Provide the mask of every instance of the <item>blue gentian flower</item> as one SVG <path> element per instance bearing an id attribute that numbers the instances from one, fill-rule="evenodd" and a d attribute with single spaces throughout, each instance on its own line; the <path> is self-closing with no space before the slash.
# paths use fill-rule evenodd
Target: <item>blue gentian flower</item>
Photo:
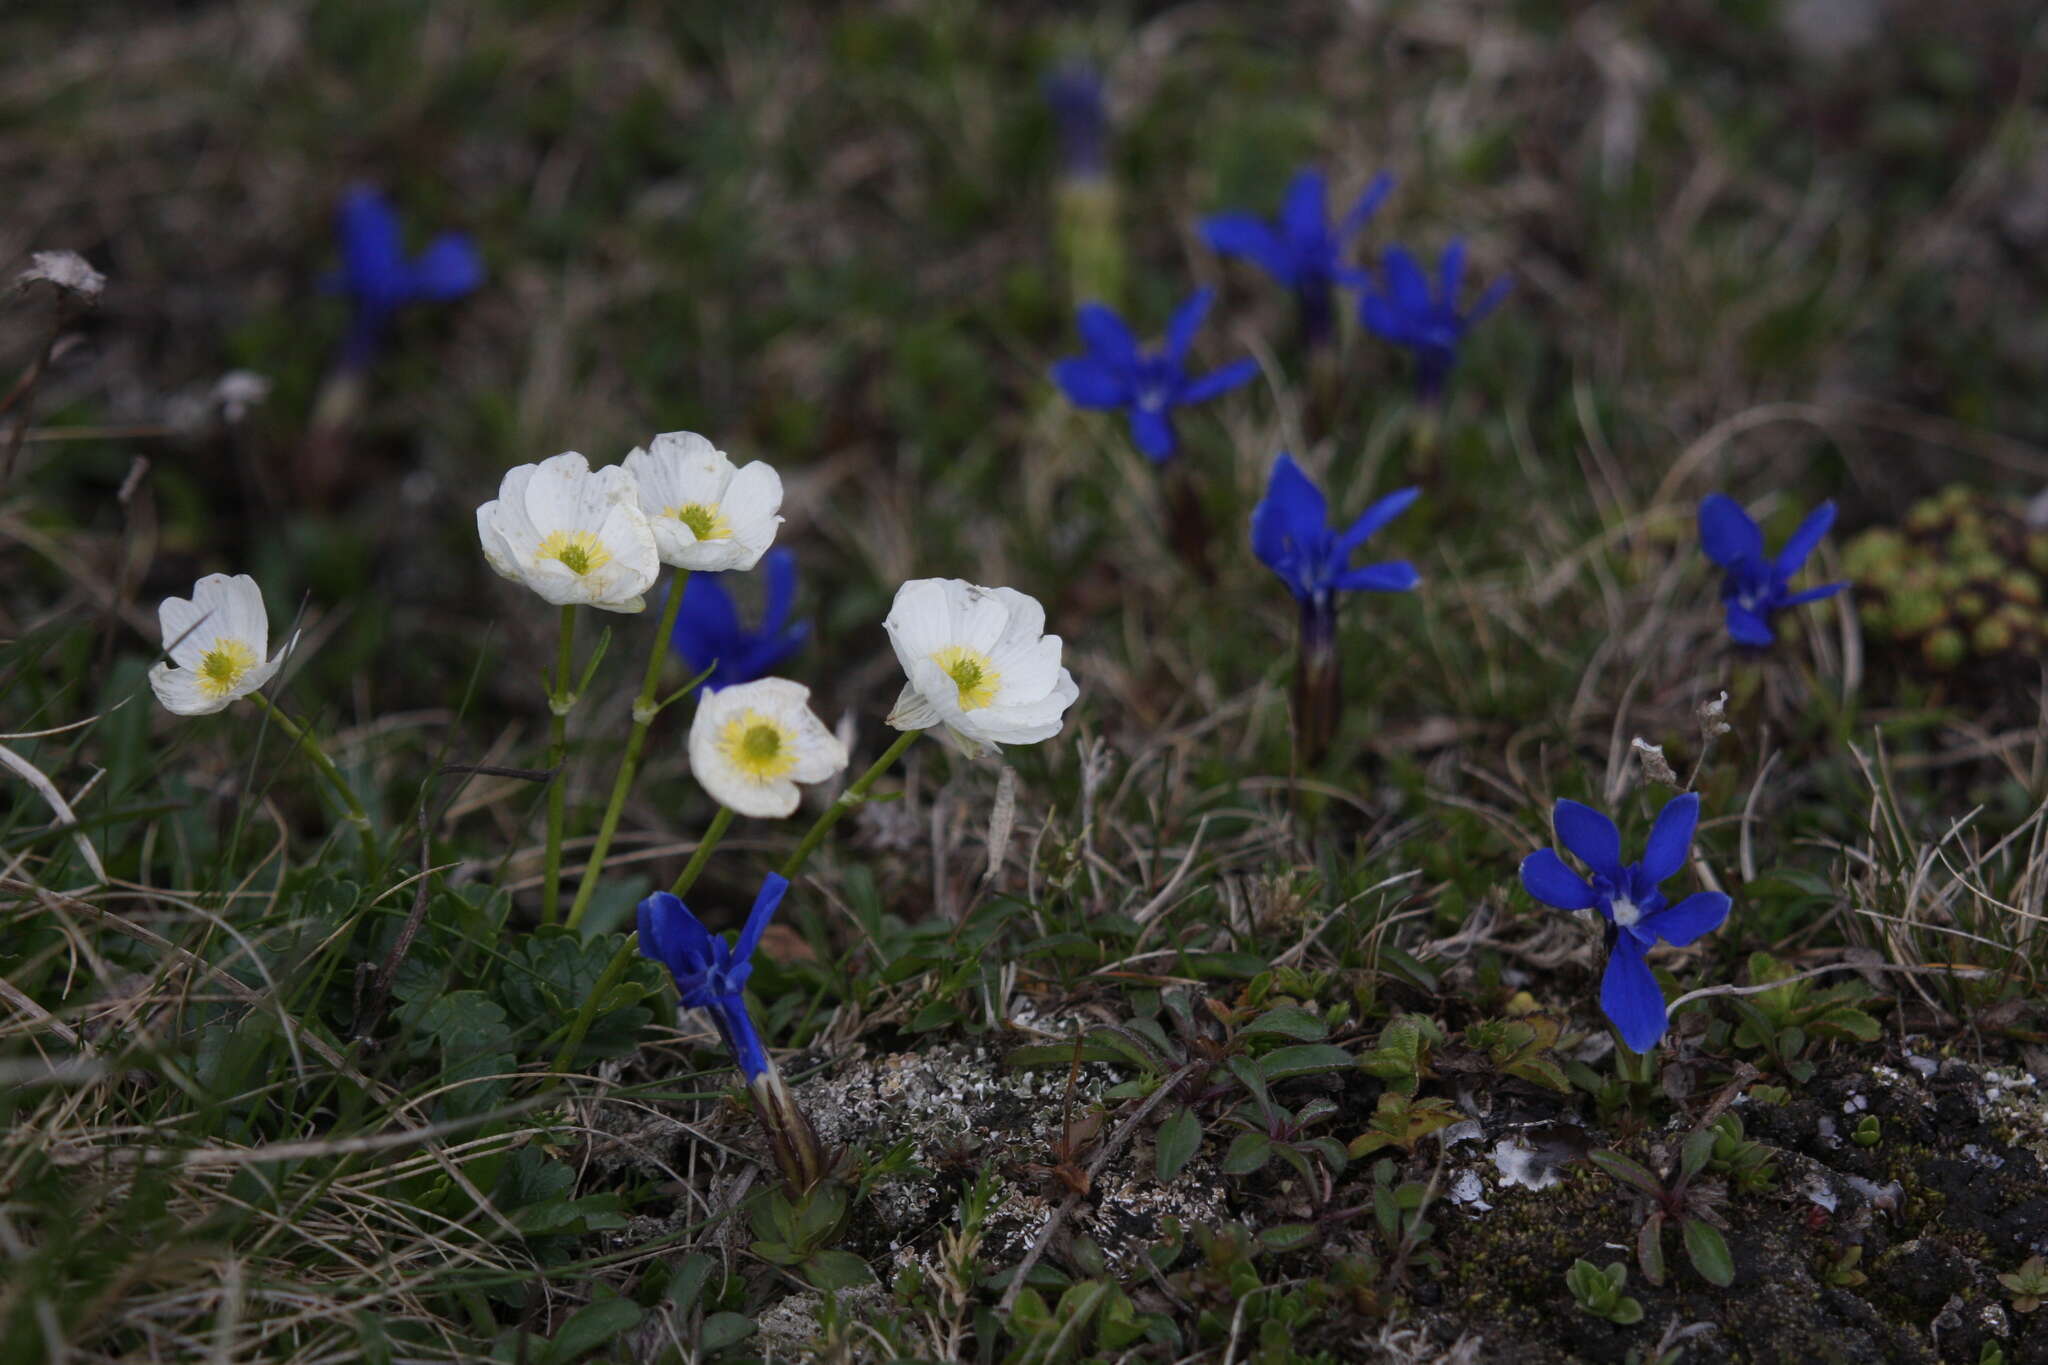
<path id="1" fill-rule="evenodd" d="M 1393 179 L 1384 172 L 1373 179 L 1333 231 L 1328 221 L 1326 178 L 1312 167 L 1297 172 L 1287 188 L 1279 217 L 1271 223 L 1251 213 L 1231 211 L 1204 218 L 1201 232 L 1212 250 L 1250 260 L 1295 294 L 1300 310 L 1303 332 L 1311 343 L 1322 341 L 1329 333 L 1335 284 L 1363 284 L 1363 274 L 1342 264 L 1346 244 L 1364 225 L 1392 189 Z"/>
<path id="2" fill-rule="evenodd" d="M 765 677 L 806 641 L 810 621 L 789 622 L 797 586 L 794 554 L 784 547 L 766 553 L 760 562 L 766 589 L 761 626 L 750 630 L 741 623 L 737 607 L 719 573 L 694 573 L 686 585 L 671 638 L 671 647 L 693 673 L 712 668 L 699 690 L 715 690 Z"/>
<path id="3" fill-rule="evenodd" d="M 1213 299 L 1213 289 L 1200 289 L 1186 300 L 1171 318 L 1163 348 L 1155 353 L 1142 352 L 1128 327 L 1114 311 L 1098 303 L 1084 304 L 1077 312 L 1078 327 L 1088 349 L 1085 355 L 1062 359 L 1052 370 L 1054 380 L 1077 407 L 1126 410 L 1132 437 L 1141 452 L 1156 463 L 1166 461 L 1177 449 L 1171 410 L 1209 400 L 1254 378 L 1257 364 L 1249 357 L 1193 380 L 1186 371 L 1187 349 Z"/>
<path id="4" fill-rule="evenodd" d="M 396 211 L 378 191 L 359 185 L 345 194 L 336 220 L 344 265 L 334 285 L 350 298 L 354 312 L 343 353 L 346 364 L 365 365 L 377 350 L 392 314 L 414 302 L 453 300 L 474 291 L 485 278 L 481 258 L 468 236 L 452 232 L 437 237 L 415 256 L 407 257 Z"/>
<path id="5" fill-rule="evenodd" d="M 1602 981 L 1601 1006 L 1629 1048 L 1646 1053 L 1665 1033 L 1668 1021 L 1663 994 L 1644 956 L 1659 941 L 1683 947 L 1722 925 L 1730 910 L 1730 897 L 1719 892 L 1697 892 L 1671 905 L 1658 887 L 1685 865 L 1698 818 L 1699 798 L 1690 792 L 1669 801 L 1656 818 L 1640 862 L 1622 865 L 1620 834 L 1611 819 L 1571 799 L 1557 801 L 1553 817 L 1557 838 L 1591 871 L 1590 881 L 1570 869 L 1552 848 L 1529 854 L 1519 868 L 1523 885 L 1536 900 L 1563 910 L 1596 909 L 1606 924 L 1609 955 Z"/>
<path id="6" fill-rule="evenodd" d="M 1254 510 L 1250 524 L 1255 555 L 1280 578 L 1304 608 L 1325 614 L 1333 609 L 1336 593 L 1348 591 L 1408 591 L 1419 584 L 1419 574 L 1410 561 L 1394 561 L 1355 567 L 1348 563 L 1357 548 L 1418 500 L 1419 488 L 1405 488 L 1375 501 L 1342 531 L 1328 523 L 1325 496 L 1284 451 L 1273 466 L 1266 495 Z"/>
<path id="7" fill-rule="evenodd" d="M 1359 304 L 1362 324 L 1379 337 L 1410 350 L 1415 360 L 1418 395 L 1432 400 L 1441 396 L 1467 330 L 1493 310 L 1509 291 L 1510 281 L 1503 277 L 1488 287 L 1468 312 L 1460 312 L 1458 305 L 1465 265 L 1464 243 L 1453 240 L 1440 256 L 1435 292 L 1412 254 L 1396 245 L 1383 252 L 1379 282 L 1369 279 Z"/>
<path id="8" fill-rule="evenodd" d="M 1057 129 L 1065 175 L 1078 178 L 1098 178 L 1107 172 L 1106 150 L 1109 121 L 1100 74 L 1089 64 L 1077 61 L 1063 64 L 1045 77 L 1041 88 Z"/>
<path id="9" fill-rule="evenodd" d="M 685 1006 L 705 1011 L 714 1021 L 735 1062 L 750 1086 L 768 1076 L 772 1067 L 744 1002 L 744 986 L 752 970 L 751 958 L 774 912 L 790 886 L 788 880 L 772 873 L 765 880 L 736 942 L 729 947 L 722 935 L 713 935 L 677 896 L 661 891 L 642 900 L 637 908 L 639 953 L 669 968 Z"/>
<path id="10" fill-rule="evenodd" d="M 1766 558 L 1761 528 L 1732 498 L 1716 493 L 1704 498 L 1697 513 L 1700 536 L 1706 556 L 1725 571 L 1721 593 L 1729 635 L 1739 644 L 1755 647 L 1769 646 L 1775 637 L 1769 618 L 1779 610 L 1828 597 L 1848 586 L 1840 581 L 1793 594 L 1788 585 L 1832 525 L 1836 512 L 1833 502 L 1825 502 L 1806 517 L 1775 558 Z"/>

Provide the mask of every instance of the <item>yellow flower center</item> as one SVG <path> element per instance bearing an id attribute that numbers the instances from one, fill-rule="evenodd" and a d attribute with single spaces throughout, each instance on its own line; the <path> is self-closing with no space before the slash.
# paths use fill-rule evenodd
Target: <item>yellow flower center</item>
<path id="1" fill-rule="evenodd" d="M 718 507 L 701 504 L 688 504 L 667 509 L 666 513 L 690 529 L 697 540 L 705 541 L 731 538 L 733 528 Z"/>
<path id="2" fill-rule="evenodd" d="M 541 541 L 537 551 L 537 559 L 556 559 L 577 575 L 586 575 L 609 562 L 612 556 L 595 534 L 587 530 L 559 531 L 550 534 Z"/>
<path id="3" fill-rule="evenodd" d="M 952 645 L 939 650 L 931 656 L 954 682 L 958 690 L 958 703 L 962 711 L 970 711 L 988 706 L 995 700 L 1001 678 L 988 655 L 964 645 Z"/>
<path id="4" fill-rule="evenodd" d="M 782 777 L 795 766 L 797 759 L 791 730 L 777 720 L 749 708 L 725 722 L 718 733 L 717 748 L 732 766 L 747 777 L 763 782 Z"/>
<path id="5" fill-rule="evenodd" d="M 248 644 L 240 640 L 222 637 L 217 639 L 202 657 L 196 670 L 202 690 L 212 697 L 217 698 L 228 695 L 246 674 L 258 664 L 257 654 Z"/>

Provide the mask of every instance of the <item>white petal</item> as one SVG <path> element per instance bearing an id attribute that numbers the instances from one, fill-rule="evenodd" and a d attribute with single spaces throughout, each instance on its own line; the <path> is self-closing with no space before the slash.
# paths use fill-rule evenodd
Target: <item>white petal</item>
<path id="1" fill-rule="evenodd" d="M 923 579 L 905 582 L 898 590 L 884 624 L 901 664 L 907 674 L 913 671 L 915 663 L 957 641 L 953 629 L 953 589 L 963 589 L 966 585 L 958 580 Z"/>
<path id="2" fill-rule="evenodd" d="M 1011 588 L 1000 587 L 985 590 L 1003 604 L 1007 615 L 1004 631 L 995 648 L 1025 644 L 1043 637 L 1045 629 L 1045 614 L 1042 606 L 1035 598 Z"/>
<path id="3" fill-rule="evenodd" d="M 519 520 L 506 513 L 504 504 L 494 501 L 480 506 L 477 515 L 479 537 L 488 565 L 501 576 L 518 582 L 526 579 L 526 567 L 531 563 L 537 540 L 517 545 L 507 533 L 507 524 Z"/>
<path id="4" fill-rule="evenodd" d="M 186 716 L 212 714 L 224 709 L 233 698 L 225 696 L 211 696 L 202 686 L 196 673 L 186 668 L 175 668 L 160 662 L 151 668 L 148 678 L 153 691 L 162 705 L 173 713 Z"/>
<path id="5" fill-rule="evenodd" d="M 520 508 L 541 539 L 558 530 L 574 530 L 582 526 L 579 517 L 582 499 L 589 486 L 589 469 L 586 459 L 578 452 L 564 452 L 533 466 L 520 498 Z M 594 521 L 587 529 L 595 529 Z"/>
<path id="6" fill-rule="evenodd" d="M 208 648 L 216 628 L 207 618 L 206 610 L 189 599 L 171 597 L 160 603 L 159 616 L 162 648 L 182 668 L 195 668 Z"/>
<path id="7" fill-rule="evenodd" d="M 1008 590 L 990 589 L 969 585 L 961 598 L 956 619 L 956 641 L 990 655 L 1007 636 L 1012 607 L 1002 594 Z"/>
<path id="8" fill-rule="evenodd" d="M 230 577 L 215 575 L 220 581 L 217 591 L 224 623 L 223 633 L 249 643 L 260 658 L 268 649 L 268 631 L 267 614 L 259 587 L 253 577 L 245 574 Z"/>
<path id="9" fill-rule="evenodd" d="M 899 730 L 923 730 L 939 724 L 942 718 L 929 699 L 912 683 L 906 683 L 885 723 Z"/>
<path id="10" fill-rule="evenodd" d="M 1053 689 L 1062 671 L 1060 665 L 1062 642 L 1059 636 L 1039 636 L 1028 641 L 1002 645 L 992 654 L 991 663 L 999 675 L 999 689 L 992 705 L 998 708 L 1039 701 Z"/>
<path id="11" fill-rule="evenodd" d="M 726 489 L 720 510 L 731 526 L 731 540 L 744 551 L 744 556 L 729 567 L 736 569 L 752 569 L 774 540 L 777 528 L 782 520 L 779 511 L 783 496 L 782 480 L 776 470 L 765 462 L 753 461 L 736 471 Z"/>

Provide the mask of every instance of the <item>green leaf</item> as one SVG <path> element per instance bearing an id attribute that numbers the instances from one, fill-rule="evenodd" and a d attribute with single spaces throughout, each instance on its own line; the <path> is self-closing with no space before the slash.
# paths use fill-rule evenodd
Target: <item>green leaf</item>
<path id="1" fill-rule="evenodd" d="M 1718 1229 L 1701 1219 L 1687 1218 L 1681 1225 L 1688 1258 L 1702 1277 L 1718 1287 L 1726 1288 L 1732 1284 L 1735 1274 L 1731 1254 L 1724 1238 Z"/>
<path id="2" fill-rule="evenodd" d="M 1026 1045 L 1011 1050 L 1004 1058 L 1005 1065 L 1018 1068 L 1040 1068 L 1071 1065 L 1076 1056 L 1075 1047 L 1070 1043 L 1050 1045 Z M 1095 1043 L 1084 1043 L 1079 1050 L 1079 1059 L 1083 1062 L 1124 1062 L 1128 1059 L 1117 1050 Z"/>
<path id="3" fill-rule="evenodd" d="M 1170 1182 L 1186 1165 L 1199 1149 L 1202 1136 L 1202 1124 L 1191 1108 L 1183 1106 L 1170 1115 L 1160 1126 L 1155 1141 L 1157 1173 L 1161 1183 Z"/>
<path id="4" fill-rule="evenodd" d="M 694 1308 L 717 1262 L 711 1255 L 701 1252 L 692 1252 L 677 1263 L 671 1274 L 666 1293 L 667 1300 L 679 1313 L 686 1314 Z"/>
<path id="5" fill-rule="evenodd" d="M 1708 1128 L 1693 1132 L 1683 1142 L 1681 1157 L 1681 1170 L 1684 1177 L 1690 1178 L 1706 1167 L 1711 1157 L 1718 1135 L 1716 1129 Z"/>
<path id="6" fill-rule="evenodd" d="M 1281 1252 L 1292 1251 L 1305 1246 L 1314 1239 L 1317 1229 L 1310 1223 L 1289 1223 L 1262 1229 L 1259 1234 L 1260 1241 L 1268 1249 Z"/>
<path id="7" fill-rule="evenodd" d="M 1638 1162 L 1615 1151 L 1603 1149 L 1591 1152 L 1588 1159 L 1614 1178 L 1632 1186 L 1651 1196 L 1661 1196 L 1665 1187 L 1655 1174 Z"/>
<path id="8" fill-rule="evenodd" d="M 1328 1035 L 1328 1027 L 1320 1016 L 1300 1007 L 1282 1006 L 1267 1011 L 1240 1029 L 1242 1036 L 1252 1036 L 1276 1034 L 1307 1042 L 1319 1041 Z"/>
<path id="9" fill-rule="evenodd" d="M 827 1291 L 850 1289 L 874 1283 L 874 1276 L 868 1265 L 858 1255 L 842 1250 L 827 1250 L 815 1254 L 804 1263 L 803 1270 L 806 1277 L 815 1288 Z"/>
<path id="10" fill-rule="evenodd" d="M 1356 1065 L 1356 1059 L 1346 1050 L 1329 1044 L 1311 1043 L 1282 1047 L 1259 1058 L 1256 1064 L 1261 1075 L 1268 1082 L 1308 1075 L 1347 1070 Z"/>
<path id="11" fill-rule="evenodd" d="M 1245 1132 L 1238 1135 L 1229 1148 L 1222 1163 L 1222 1169 L 1226 1174 L 1241 1175 L 1258 1171 L 1266 1165 L 1272 1154 L 1272 1142 L 1262 1133 Z"/>
<path id="12" fill-rule="evenodd" d="M 738 1343 L 754 1333 L 756 1326 L 750 1319 L 734 1312 L 720 1312 L 707 1316 L 702 1325 L 697 1339 L 700 1352 L 707 1354 L 721 1350 Z"/>
<path id="13" fill-rule="evenodd" d="M 1639 1229 L 1637 1240 L 1638 1263 L 1650 1284 L 1661 1286 L 1666 1278 L 1666 1265 L 1662 1243 L 1662 1231 L 1665 1219 L 1661 1212 L 1653 1212 Z"/>
<path id="14" fill-rule="evenodd" d="M 576 1311 L 555 1334 L 543 1354 L 541 1365 L 565 1365 L 612 1341 L 638 1324 L 644 1315 L 644 1310 L 630 1300 L 613 1298 L 591 1303 Z"/>

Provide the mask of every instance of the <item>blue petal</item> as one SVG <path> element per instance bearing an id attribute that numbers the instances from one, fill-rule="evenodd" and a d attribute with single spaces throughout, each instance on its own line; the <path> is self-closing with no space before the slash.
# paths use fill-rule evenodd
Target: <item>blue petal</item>
<path id="1" fill-rule="evenodd" d="M 1731 905 L 1730 897 L 1721 892 L 1703 891 L 1689 896 L 1669 908 L 1644 918 L 1635 927 L 1639 934 L 1660 939 L 1674 946 L 1687 946 L 1705 934 L 1719 928 L 1727 918 Z"/>
<path id="2" fill-rule="evenodd" d="M 1420 495 L 1420 488 L 1410 487 L 1387 495 L 1369 505 L 1343 534 L 1337 542 L 1337 551 L 1340 557 L 1347 557 L 1368 539 L 1413 505 Z"/>
<path id="3" fill-rule="evenodd" d="M 1213 250 L 1223 254 L 1240 256 L 1252 261 L 1284 284 L 1291 287 L 1294 283 L 1292 261 L 1281 241 L 1265 222 L 1250 214 L 1239 212 L 1226 212 L 1206 218 L 1201 226 L 1204 239 Z"/>
<path id="4" fill-rule="evenodd" d="M 1765 616 L 1731 602 L 1726 605 L 1726 621 L 1730 636 L 1736 643 L 1753 647 L 1763 647 L 1772 644 L 1775 638 L 1774 632 Z"/>
<path id="5" fill-rule="evenodd" d="M 1420 576 L 1413 564 L 1406 561 L 1393 561 L 1342 570 L 1332 580 L 1332 586 L 1343 591 L 1365 591 L 1398 592 L 1411 590 L 1419 584 Z"/>
<path id="6" fill-rule="evenodd" d="M 1337 230 L 1336 236 L 1340 243 L 1361 229 L 1391 191 L 1394 185 L 1393 177 L 1383 171 L 1372 180 L 1354 203 Z"/>
<path id="7" fill-rule="evenodd" d="M 1779 577 L 1788 580 L 1800 571 L 1806 560 L 1830 528 L 1836 516 L 1836 508 L 1832 501 L 1823 503 L 1806 517 L 1777 556 L 1774 566 Z"/>
<path id="8" fill-rule="evenodd" d="M 1651 885 L 1660 883 L 1673 875 L 1684 865 L 1695 831 L 1700 803 L 1697 794 L 1688 792 L 1677 796 L 1667 803 L 1656 819 L 1646 844 L 1641 866 Z"/>
<path id="9" fill-rule="evenodd" d="M 1426 319 L 1433 310 L 1426 277 L 1412 255 L 1401 247 L 1392 245 L 1383 253 L 1382 266 L 1389 298 L 1395 310 L 1411 321 Z"/>
<path id="10" fill-rule="evenodd" d="M 1464 319 L 1465 326 L 1479 321 L 1496 309 L 1512 290 L 1512 279 L 1504 276 L 1493 281 L 1476 302 Z"/>
<path id="11" fill-rule="evenodd" d="M 1731 567 L 1745 561 L 1760 558 L 1763 550 L 1762 534 L 1756 522 L 1731 498 L 1715 492 L 1702 500 L 1698 512 L 1698 527 L 1703 550 L 1711 561 L 1724 567 Z"/>
<path id="12" fill-rule="evenodd" d="M 1463 240 L 1454 238 L 1444 249 L 1440 256 L 1438 275 L 1438 306 L 1445 311 L 1455 313 L 1465 266 L 1466 248 Z"/>
<path id="13" fill-rule="evenodd" d="M 394 209 L 380 193 L 361 185 L 346 193 L 337 217 L 347 286 L 351 293 L 368 302 L 389 306 L 403 294 L 406 270 L 400 225 Z"/>
<path id="14" fill-rule="evenodd" d="M 451 232 L 437 238 L 423 250 L 410 266 L 410 291 L 415 297 L 426 300 L 443 301 L 462 297 L 482 285 L 484 273 L 481 257 L 468 236 Z"/>
<path id="15" fill-rule="evenodd" d="M 1169 363 L 1177 370 L 1182 368 L 1191 342 L 1213 300 L 1214 290 L 1201 287 L 1177 308 L 1168 325 L 1164 354 Z"/>
<path id="16" fill-rule="evenodd" d="M 1183 386 L 1175 397 L 1181 405 L 1199 404 L 1244 384 L 1258 376 L 1258 365 L 1254 359 L 1247 357 L 1220 368 Z"/>
<path id="17" fill-rule="evenodd" d="M 780 874 L 769 873 L 764 881 L 733 951 L 735 963 L 744 963 L 750 960 L 775 910 L 789 889 L 790 882 Z"/>
<path id="18" fill-rule="evenodd" d="M 1592 908 L 1595 903 L 1595 896 L 1589 884 L 1567 866 L 1553 849 L 1541 849 L 1525 858 L 1520 867 L 1521 880 L 1528 893 L 1539 902 L 1563 910 L 1572 911 Z"/>
<path id="19" fill-rule="evenodd" d="M 1554 807 L 1553 821 L 1558 839 L 1596 874 L 1619 884 L 1621 878 L 1620 838 L 1618 829 L 1608 817 L 1586 805 L 1569 799 L 1560 799 Z"/>
<path id="20" fill-rule="evenodd" d="M 721 1032 L 733 1057 L 734 1063 L 750 1085 L 768 1072 L 769 1065 L 764 1046 L 746 1008 L 743 997 L 735 990 L 719 1000 L 714 1007 Z"/>
<path id="21" fill-rule="evenodd" d="M 1092 357 L 1110 367 L 1127 371 L 1135 367 L 1138 359 L 1137 343 L 1128 327 L 1115 312 L 1097 302 L 1081 305 L 1077 313 L 1077 327 Z"/>
<path id="22" fill-rule="evenodd" d="M 796 566 L 793 551 L 785 547 L 777 547 L 765 553 L 760 564 L 764 577 L 764 607 L 761 628 L 763 634 L 779 633 L 788 621 L 793 605 L 796 588 Z"/>
<path id="23" fill-rule="evenodd" d="M 1284 235 L 1293 242 L 1313 241 L 1322 237 L 1327 229 L 1327 191 L 1324 176 L 1314 168 L 1304 168 L 1296 173 L 1289 183 L 1283 199 L 1280 221 Z"/>
<path id="24" fill-rule="evenodd" d="M 1668 1024 L 1663 994 L 1644 958 L 1645 947 L 1628 933 L 1618 934 L 1602 977 L 1601 1007 L 1629 1048 L 1639 1053 L 1648 1052 L 1663 1035 Z"/>
<path id="25" fill-rule="evenodd" d="M 1799 605 L 1831 597 L 1851 585 L 1845 581 L 1840 581 L 1788 595 L 1781 605 L 1788 607 Z"/>
<path id="26" fill-rule="evenodd" d="M 741 632 L 734 602 L 716 573 L 693 573 L 686 584 L 676 623 L 671 636 L 671 647 L 694 672 L 716 662 L 721 663 L 735 651 Z"/>
<path id="27" fill-rule="evenodd" d="M 638 944 L 641 955 L 663 963 L 676 975 L 683 976 L 703 972 L 711 963 L 711 937 L 708 931 L 680 899 L 667 892 L 658 892 L 640 901 L 637 911 Z"/>
<path id="28" fill-rule="evenodd" d="M 1366 294 L 1360 300 L 1359 313 L 1362 324 L 1370 331 L 1383 339 L 1396 344 L 1412 344 L 1414 333 L 1407 318 L 1388 297 L 1377 294 Z"/>
<path id="29" fill-rule="evenodd" d="M 1174 454 L 1177 444 L 1175 432 L 1167 413 L 1134 408 L 1129 413 L 1129 424 L 1134 444 L 1149 459 L 1156 463 L 1163 462 Z"/>
<path id="30" fill-rule="evenodd" d="M 1292 560 L 1326 531 L 1326 505 L 1322 494 L 1286 452 L 1281 452 L 1273 467 L 1265 496 L 1255 508 L 1252 517 L 1252 536 L 1255 553 L 1261 561 L 1277 570 L 1284 563 Z"/>
<path id="31" fill-rule="evenodd" d="M 1126 373 L 1113 368 L 1090 356 L 1064 358 L 1053 367 L 1052 378 L 1072 403 L 1085 408 L 1113 408 L 1125 406 L 1131 402 L 1132 392 Z"/>

